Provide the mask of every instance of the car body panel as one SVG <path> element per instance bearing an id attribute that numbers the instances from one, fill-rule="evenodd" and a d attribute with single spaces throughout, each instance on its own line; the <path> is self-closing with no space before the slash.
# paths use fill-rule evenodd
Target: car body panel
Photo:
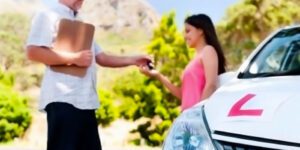
<path id="1" fill-rule="evenodd" d="M 209 99 L 205 105 L 205 112 L 208 123 L 212 132 L 219 131 L 226 131 L 226 132 L 239 134 L 270 139 L 287 141 L 292 142 L 300 142 L 300 118 L 298 114 L 300 115 L 300 76 L 284 76 L 280 77 L 258 78 L 253 79 L 241 80 L 239 79 L 233 80 L 223 86 Z M 235 107 L 243 98 L 250 94 L 255 95 L 239 107 Z M 263 111 L 261 114 L 251 114 L 251 110 Z M 297 131 L 299 134 L 295 134 Z"/>

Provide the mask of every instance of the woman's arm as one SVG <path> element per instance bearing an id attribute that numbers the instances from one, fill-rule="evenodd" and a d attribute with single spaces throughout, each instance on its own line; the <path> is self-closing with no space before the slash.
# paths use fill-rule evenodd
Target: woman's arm
<path id="1" fill-rule="evenodd" d="M 212 95 L 215 91 L 217 89 L 218 75 L 218 57 L 215 49 L 211 46 L 206 46 L 203 50 L 202 65 L 203 63 L 204 69 L 206 82 L 205 85 L 201 99 L 202 100 L 206 99 Z"/>
<path id="2" fill-rule="evenodd" d="M 153 77 L 160 81 L 171 93 L 172 94 L 179 99 L 181 99 L 182 96 L 181 92 L 181 88 L 176 86 L 173 84 L 171 82 L 168 78 L 163 75 L 156 70 L 151 70 L 146 66 L 140 66 L 140 71 L 144 74 L 150 77 Z"/>
<path id="3" fill-rule="evenodd" d="M 161 74 L 158 74 L 160 75 L 156 78 L 171 92 L 171 93 L 179 99 L 181 99 L 182 96 L 180 95 L 182 95 L 181 88 L 176 86 L 170 82 L 170 80 L 168 78 Z"/>

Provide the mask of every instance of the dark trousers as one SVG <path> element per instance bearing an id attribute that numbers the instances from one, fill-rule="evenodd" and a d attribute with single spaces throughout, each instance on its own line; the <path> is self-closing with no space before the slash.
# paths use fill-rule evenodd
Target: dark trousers
<path id="1" fill-rule="evenodd" d="M 81 110 L 76 108 L 72 105 L 65 103 L 58 102 L 54 102 L 47 105 L 46 110 L 47 114 L 48 128 L 48 133 L 47 150 L 101 150 L 101 146 L 100 139 L 98 132 L 98 128 L 95 115 L 95 110 Z"/>

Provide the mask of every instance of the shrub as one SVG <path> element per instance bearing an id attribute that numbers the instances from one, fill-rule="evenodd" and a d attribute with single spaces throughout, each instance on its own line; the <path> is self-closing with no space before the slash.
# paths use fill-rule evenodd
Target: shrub
<path id="1" fill-rule="evenodd" d="M 0 142 L 6 142 L 14 139 L 14 138 L 22 136 L 26 130 L 29 126 L 31 121 L 31 117 L 29 109 L 27 106 L 27 98 L 21 96 L 17 93 L 12 90 L 12 88 L 0 83 Z"/>
<path id="2" fill-rule="evenodd" d="M 99 89 L 98 91 L 100 100 L 100 108 L 96 111 L 96 115 L 97 123 L 100 124 L 105 127 L 110 125 L 119 115 L 117 114 L 119 113 L 116 106 L 114 104 L 113 97 L 111 93 L 110 92 L 103 89 Z"/>
<path id="3" fill-rule="evenodd" d="M 121 116 L 126 119 L 135 121 L 141 118 L 148 118 L 147 122 L 139 124 L 137 128 L 131 131 L 131 133 L 139 133 L 140 137 L 131 141 L 135 144 L 139 144 L 144 143 L 151 146 L 159 146 L 163 141 L 170 126 L 172 121 L 178 116 L 179 112 L 178 107 L 171 107 L 173 104 L 169 101 L 163 97 L 164 92 L 161 87 L 155 85 L 155 81 L 148 78 L 136 71 L 134 71 L 124 76 L 120 79 L 116 79 L 119 81 L 115 85 L 113 90 L 116 94 L 121 100 L 121 104 L 119 108 Z"/>
<path id="4" fill-rule="evenodd" d="M 5 73 L 1 71 L 1 68 L 0 70 L 0 83 L 7 86 L 11 86 L 9 87 L 13 86 L 14 82 L 15 78 L 14 80 L 14 75 L 11 73 Z"/>

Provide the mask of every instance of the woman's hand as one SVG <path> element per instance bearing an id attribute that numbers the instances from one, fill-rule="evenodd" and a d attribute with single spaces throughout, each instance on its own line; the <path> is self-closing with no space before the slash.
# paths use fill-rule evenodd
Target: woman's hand
<path id="1" fill-rule="evenodd" d="M 140 65 L 139 68 L 141 73 L 142 73 L 150 77 L 154 77 L 157 78 L 160 74 L 157 70 L 153 69 L 151 69 L 146 65 Z"/>

